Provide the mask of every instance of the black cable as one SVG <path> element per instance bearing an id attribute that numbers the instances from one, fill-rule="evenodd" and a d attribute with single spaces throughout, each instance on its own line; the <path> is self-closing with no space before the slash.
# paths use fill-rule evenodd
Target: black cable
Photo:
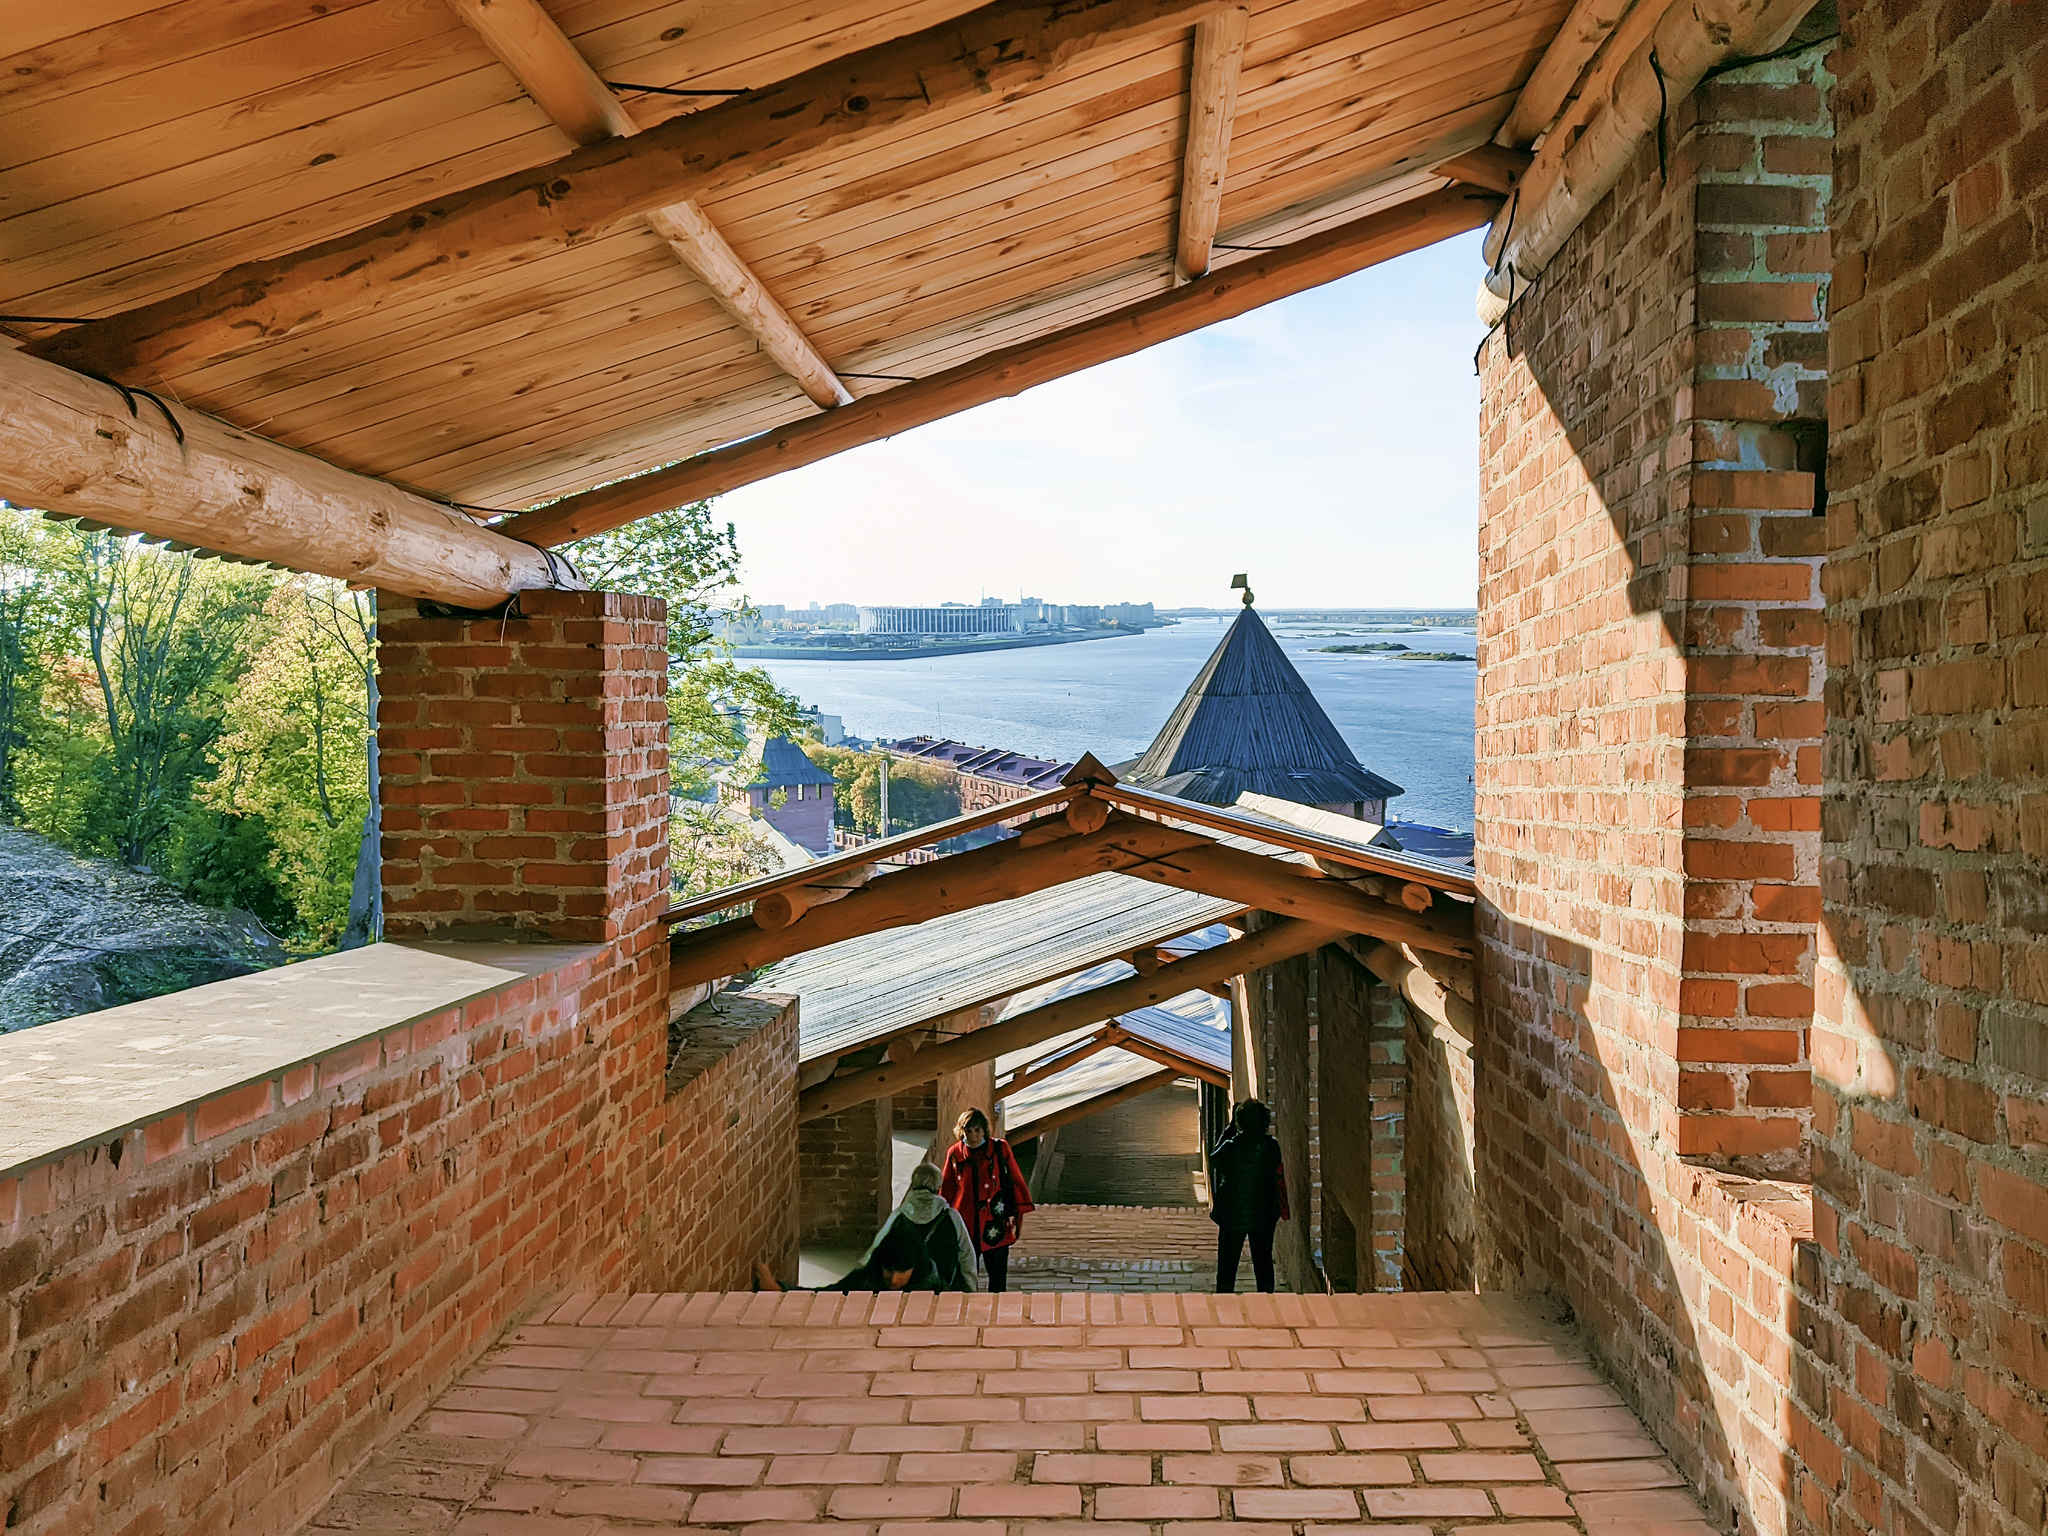
<path id="1" fill-rule="evenodd" d="M 917 376 L 904 376 L 900 375 L 840 372 L 838 376 L 843 379 L 892 381 L 903 382 L 919 382 Z"/>
<path id="2" fill-rule="evenodd" d="M 69 324 L 87 324 L 94 323 L 91 319 L 84 317 L 62 317 L 27 315 L 0 315 L 0 323 Z"/>
<path id="3" fill-rule="evenodd" d="M 689 88 L 676 88 L 605 80 L 604 84 L 611 89 L 689 98 L 698 97 L 728 97 L 752 94 L 752 88 L 711 89 Z"/>
<path id="4" fill-rule="evenodd" d="M 1668 185 L 1668 154 L 1667 143 L 1668 97 L 1665 76 L 1654 45 L 1647 58 L 1659 87 L 1660 105 L 1657 123 L 1657 144 L 1660 173 L 1660 185 Z"/>
<path id="5" fill-rule="evenodd" d="M 1268 253 L 1284 251 L 1286 247 L 1243 245 L 1212 241 L 1213 248 L 1218 249 L 1245 252 L 1264 252 Z"/>

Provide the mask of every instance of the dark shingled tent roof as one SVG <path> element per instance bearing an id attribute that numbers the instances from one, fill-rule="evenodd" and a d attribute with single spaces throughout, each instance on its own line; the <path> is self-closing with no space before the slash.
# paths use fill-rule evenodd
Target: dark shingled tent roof
<path id="1" fill-rule="evenodd" d="M 1244 608 L 1147 751 L 1121 777 L 1135 785 L 1199 803 L 1229 806 L 1246 790 L 1303 804 L 1322 805 L 1397 797 L 1404 789 L 1363 767 L 1254 610 Z"/>
<path id="2" fill-rule="evenodd" d="M 762 751 L 763 763 L 761 774 L 753 780 L 751 787 L 785 788 L 803 784 L 836 784 L 833 775 L 813 762 L 799 746 L 785 737 L 778 736 L 765 741 Z"/>

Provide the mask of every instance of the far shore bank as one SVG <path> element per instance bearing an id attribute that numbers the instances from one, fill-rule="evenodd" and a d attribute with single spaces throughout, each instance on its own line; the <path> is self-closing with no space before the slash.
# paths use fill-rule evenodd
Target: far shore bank
<path id="1" fill-rule="evenodd" d="M 892 647 L 840 647 L 768 645 L 737 645 L 731 653 L 737 658 L 759 660 L 868 661 L 910 660 L 965 654 L 982 654 L 1011 649 L 1031 648 L 1137 636 L 1144 632 L 1138 629 L 1104 630 L 1098 633 L 1021 636 L 1003 640 Z"/>

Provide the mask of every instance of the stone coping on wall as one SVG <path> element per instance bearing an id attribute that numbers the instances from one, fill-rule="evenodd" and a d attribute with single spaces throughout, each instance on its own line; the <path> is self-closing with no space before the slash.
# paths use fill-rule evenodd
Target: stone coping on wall
<path id="1" fill-rule="evenodd" d="M 0 1175 L 15 1173 L 153 1122 L 238 1087 L 267 1080 L 335 1051 L 600 953 L 592 944 L 382 943 L 0 1035 Z"/>
<path id="2" fill-rule="evenodd" d="M 760 1029 L 774 1024 L 797 1003 L 795 995 L 769 992 L 715 993 L 669 1024 L 670 1057 L 666 1078 L 667 1090 L 672 1096 L 726 1056 Z"/>

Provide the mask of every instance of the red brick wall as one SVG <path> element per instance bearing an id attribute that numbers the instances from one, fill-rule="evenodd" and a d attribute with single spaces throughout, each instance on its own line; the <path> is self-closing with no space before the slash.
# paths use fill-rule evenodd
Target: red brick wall
<path id="1" fill-rule="evenodd" d="M 1845 5 L 1836 159 L 1826 805 L 1819 994 L 1814 1031 L 1817 1233 L 1824 1252 L 1802 1327 L 1813 1342 L 1800 1390 L 1800 1527 L 1816 1532 L 2041 1531 L 2048 1513 L 2048 882 L 2048 285 L 2048 4 L 1895 2 Z"/>
<path id="2" fill-rule="evenodd" d="M 1788 1314 L 1792 1251 L 1806 1231 L 1804 1189 L 1740 1176 L 1798 1172 L 1817 846 L 1819 706 L 1813 491 L 1782 423 L 1816 409 L 1827 75 L 1815 51 L 1724 74 L 1672 108 L 1668 171 L 1646 140 L 1626 173 L 1480 351 L 1482 491 L 1477 864 L 1482 890 L 1482 1031 L 1475 1076 L 1476 1269 L 1482 1287 L 1549 1291 L 1569 1304 L 1633 1401 L 1715 1513 L 1748 1530 L 1782 1531 L 1788 1478 L 1780 1444 L 1791 1374 Z M 1411 1188 L 1425 1146 L 1410 1138 Z"/>
<path id="3" fill-rule="evenodd" d="M 397 1430 L 507 1323 L 557 1291 L 743 1287 L 753 1255 L 793 1259 L 795 1009 L 669 1099 L 663 1085 L 663 1032 L 617 1002 L 608 949 L 596 955 L 185 1109 L 150 1126 L 0 1178 L 0 1519 L 14 1533 L 287 1531 L 380 1441 Z"/>
<path id="4" fill-rule="evenodd" d="M 798 1134 L 802 1241 L 827 1247 L 862 1249 L 877 1234 L 882 1216 L 892 1207 L 892 1100 L 884 1098 L 851 1107 L 835 1115 L 802 1122 Z"/>
<path id="5" fill-rule="evenodd" d="M 1474 1063 L 1471 1045 L 1404 1006 L 1406 1029 L 1400 1048 L 1406 1062 L 1407 1103 L 1405 1144 L 1397 1149 L 1402 1161 L 1394 1168 L 1405 1192 L 1404 1252 L 1399 1255 L 1405 1288 L 1423 1290 L 1472 1290 L 1475 1282 L 1474 1127 L 1476 1109 Z"/>
<path id="6" fill-rule="evenodd" d="M 659 599 L 598 593 L 520 593 L 517 616 L 469 619 L 423 618 L 408 599 L 380 593 L 378 610 L 385 934 L 391 938 L 538 935 L 571 940 L 659 939 L 649 925 L 668 899 L 668 793 L 665 608 Z"/>
<path id="7" fill-rule="evenodd" d="M 501 624 L 405 617 L 386 601 L 387 906 L 394 928 L 605 940 L 538 977 L 209 1099 L 115 1140 L 0 1176 L 0 1504 L 10 1533 L 288 1531 L 374 1445 L 397 1429 L 510 1319 L 557 1290 L 743 1287 L 753 1256 L 794 1263 L 796 1026 L 793 1006 L 671 1097 L 667 1079 L 665 648 L 660 604 L 596 593 L 523 598 L 529 618 Z"/>

